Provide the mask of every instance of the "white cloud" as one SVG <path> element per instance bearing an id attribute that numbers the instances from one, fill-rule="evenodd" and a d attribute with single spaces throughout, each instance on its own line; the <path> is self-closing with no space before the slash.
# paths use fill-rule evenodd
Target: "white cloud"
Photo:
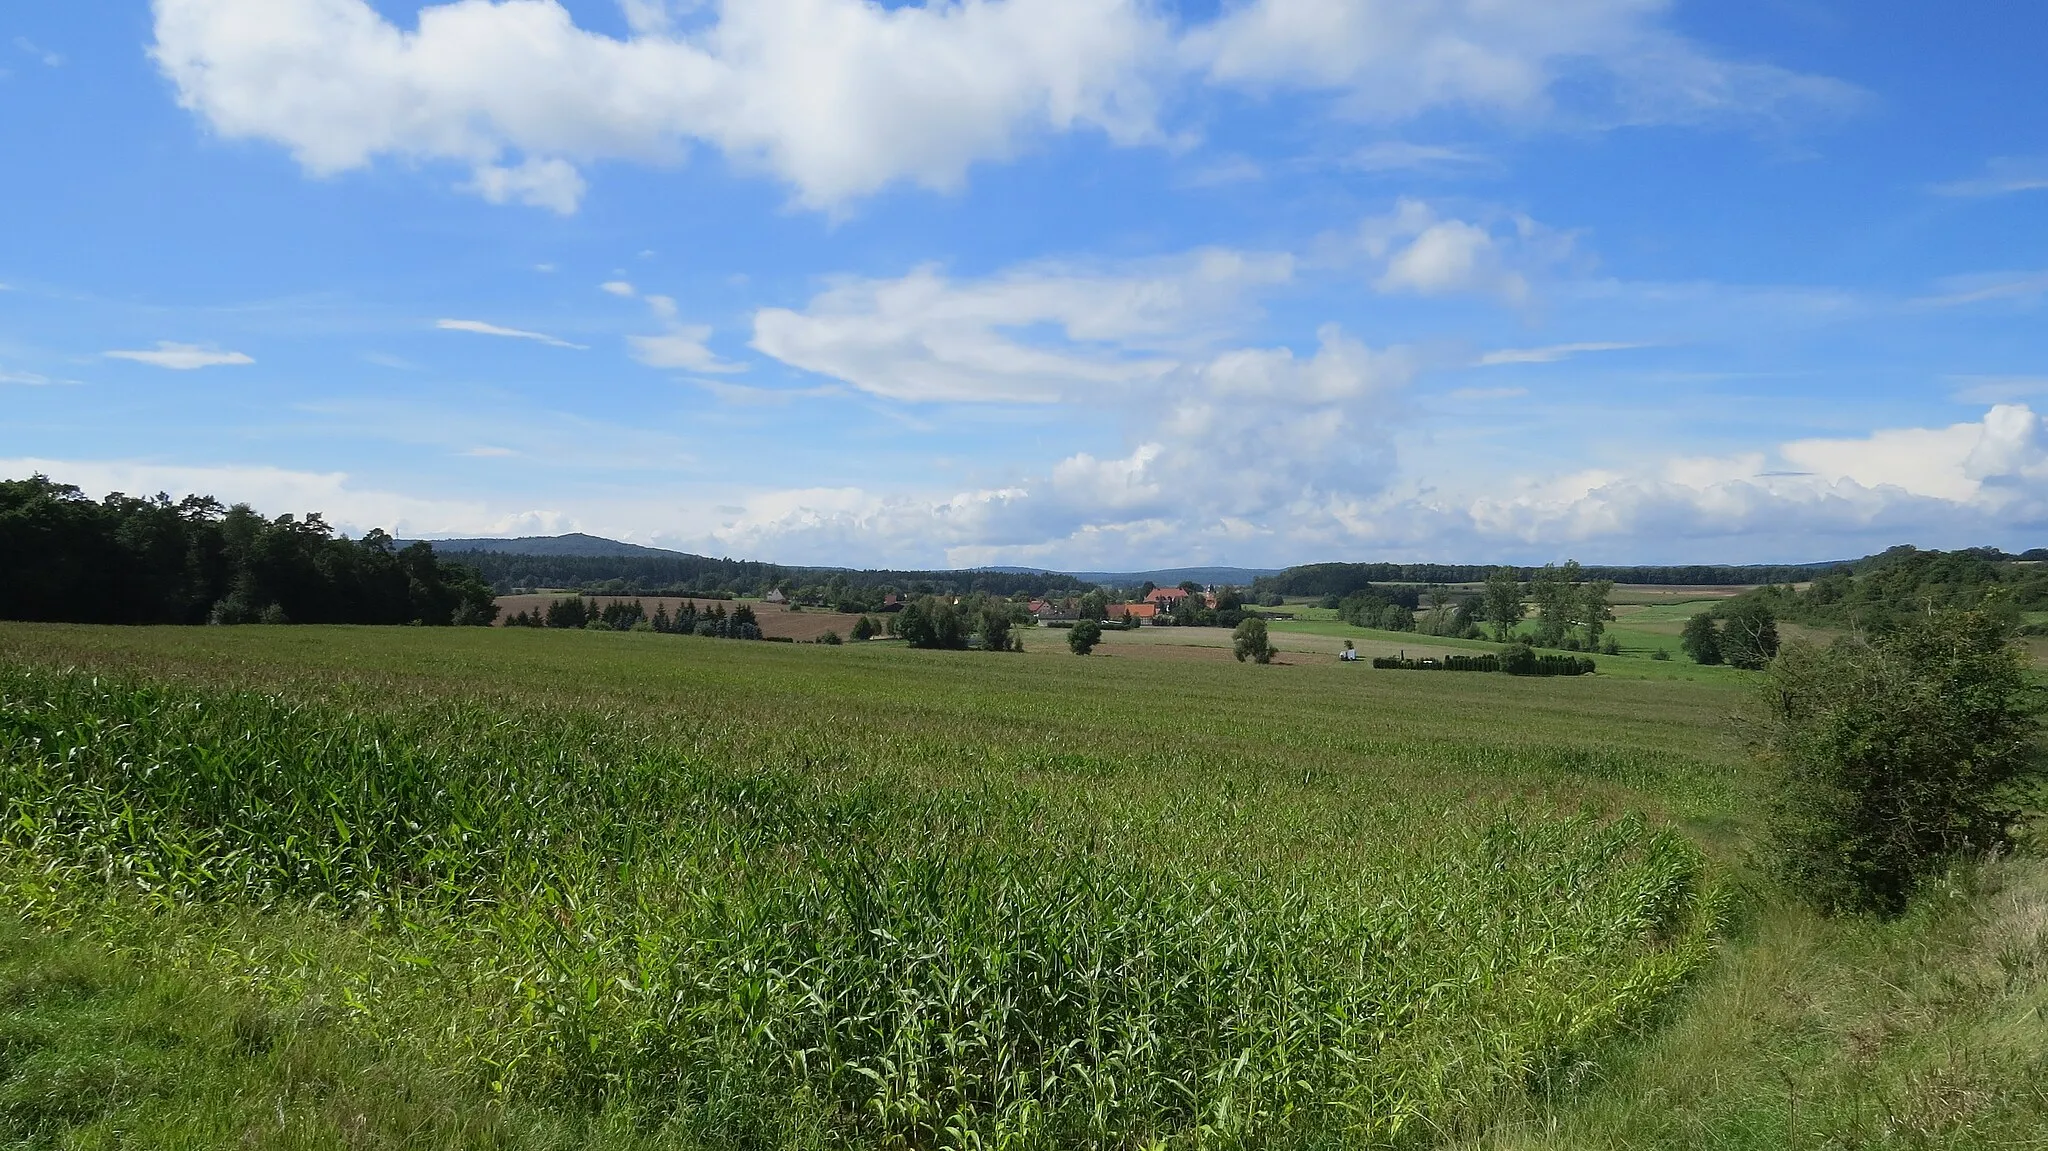
<path id="1" fill-rule="evenodd" d="M 365 0 L 154 0 L 157 62 L 183 104 L 223 136 L 278 142 L 316 175 L 351 170 L 382 156 L 453 161 L 473 171 L 467 187 L 490 199 L 572 212 L 586 189 L 576 165 L 603 158 L 674 164 L 700 143 L 789 184 L 802 206 L 832 210 L 901 181 L 943 191 L 960 185 L 973 163 L 1009 159 L 1044 135 L 1092 130 L 1123 146 L 1163 141 L 1162 104 L 1194 78 L 1232 87 L 1307 89 L 1334 93 L 1352 113 L 1390 121 L 1441 108 L 1477 109 L 1534 121 L 1565 107 L 1580 123 L 1666 121 L 1845 104 L 1853 89 L 1769 66 L 1718 61 L 1663 26 L 1670 0 L 1566 0 L 1535 6 L 1487 0 L 1249 0 L 1211 21 L 1182 28 L 1156 0 L 931 0 L 920 7 L 849 0 L 620 0 L 630 35 L 620 40 L 578 27 L 558 0 L 455 0 L 423 7 L 410 30 L 384 17 Z M 1590 110 L 1572 93 L 1609 92 Z"/>
<path id="2" fill-rule="evenodd" d="M 1638 349 L 1646 345 L 1630 343 L 1586 342 L 1517 349 L 1502 349 L 1483 354 L 1477 361 L 1478 366 L 1494 366 L 1553 363 L 1584 354 Z"/>
<path id="3" fill-rule="evenodd" d="M 1521 275 L 1503 269 L 1499 251 L 1490 233 L 1462 221 L 1447 221 L 1431 225 L 1391 259 L 1375 286 L 1382 292 L 1410 291 L 1428 296 L 1469 291 L 1494 292 L 1513 302 L 1527 297 L 1529 284 Z"/>
<path id="4" fill-rule="evenodd" d="M 1451 509 L 1475 536 L 1557 547 L 1577 541 L 1608 541 L 1608 549 L 1632 548 L 1640 558 L 1647 544 L 1669 551 L 1672 541 L 1741 538 L 1750 549 L 1771 538 L 1803 549 L 1808 558 L 1825 558 L 1817 549 L 1889 544 L 1907 540 L 1940 546 L 2006 541 L 2048 526 L 2048 425 L 2026 405 L 1998 405 L 1975 422 L 1944 427 L 1879 430 L 1861 438 L 1799 440 L 1761 451 L 1716 458 L 1679 458 L 1645 471 L 1605 470 L 1501 485 L 1516 494 L 1481 496 Z"/>
<path id="5" fill-rule="evenodd" d="M 2048 190 L 2048 158 L 2024 158 L 2002 157 L 1991 160 L 1982 176 L 1935 186 L 1933 190 L 1939 195 L 1967 198 L 1986 198 L 2031 191 Z"/>
<path id="6" fill-rule="evenodd" d="M 47 386 L 55 382 L 49 378 L 40 374 L 0 370 L 0 385 L 41 386 Z"/>
<path id="7" fill-rule="evenodd" d="M 907 401 L 1051 402 L 1160 379 L 1180 363 L 1160 351 L 1185 346 L 1205 329 L 1219 330 L 1243 312 L 1242 297 L 1251 288 L 1287 282 L 1294 272 L 1291 257 L 1216 250 L 1112 270 L 1043 263 L 974 282 L 956 283 L 929 266 L 896 280 L 850 280 L 822 293 L 803 311 L 768 308 L 756 314 L 754 348 L 796 367 L 839 379 L 876 395 Z"/>
<path id="8" fill-rule="evenodd" d="M 475 169 L 472 182 L 464 188 L 475 192 L 492 204 L 516 203 L 550 210 L 562 215 L 573 215 L 578 209 L 587 186 L 578 170 L 568 162 L 557 158 L 529 158 L 516 165 L 479 164 Z"/>
<path id="9" fill-rule="evenodd" d="M 889 9 L 856 0 L 750 0 L 721 4 L 715 20 L 687 35 L 674 32 L 661 5 L 631 5 L 633 36 L 622 41 L 581 29 L 555 0 L 462 1 L 425 7 L 410 32 L 388 21 L 362 0 L 156 0 L 156 59 L 186 106 L 226 136 L 280 142 L 314 173 L 348 171 L 381 154 L 451 160 L 473 167 L 474 187 L 489 196 L 569 210 L 583 189 L 570 164 L 602 157 L 673 163 L 700 141 L 789 182 L 804 205 L 827 208 L 902 180 L 940 189 L 958 186 L 972 162 L 1008 158 L 1037 133 L 1093 128 L 1127 144 L 1154 136 L 1150 72 L 1166 55 L 1167 24 L 1137 0 L 1010 0 Z"/>
<path id="10" fill-rule="evenodd" d="M 1403 197 L 1389 214 L 1368 218 L 1359 228 L 1356 243 L 1367 257 L 1382 264 L 1374 286 L 1379 292 L 1437 296 L 1466 293 L 1492 296 L 1511 304 L 1526 303 L 1532 291 L 1527 272 L 1562 260 L 1572 253 L 1573 237 L 1555 232 L 1523 215 L 1481 223 L 1441 216 L 1429 203 Z"/>
<path id="11" fill-rule="evenodd" d="M 1230 6 L 1223 17 L 1188 34 L 1182 51 L 1215 82 L 1258 89 L 1318 90 L 1336 93 L 1353 115 L 1384 121 L 1411 117 L 1439 107 L 1462 108 L 1531 119 L 1565 110 L 1603 122 L 1682 121 L 1719 116 L 1781 115 L 1791 109 L 1834 109 L 1855 101 L 1855 89 L 1835 81 L 1803 76 L 1779 68 L 1718 60 L 1662 26 L 1670 0 L 1555 0 L 1541 4 L 1501 3 L 1497 0 L 1251 0 Z"/>
<path id="12" fill-rule="evenodd" d="M 681 325 L 662 335 L 627 337 L 635 360 L 649 367 L 717 373 L 745 372 L 746 366 L 723 361 L 705 345 L 713 331 L 709 326 Z"/>
<path id="13" fill-rule="evenodd" d="M 131 361 L 166 369 L 185 371 L 217 366 L 240 366 L 254 364 L 254 360 L 245 353 L 210 349 L 195 345 L 163 341 L 154 350 L 119 350 L 102 353 L 107 358 Z"/>
<path id="14" fill-rule="evenodd" d="M 439 319 L 435 325 L 438 330 L 460 332 L 533 341 L 554 347 L 575 350 L 587 350 L 587 346 L 576 344 L 542 333 L 500 326 L 482 321 L 454 319 Z"/>
<path id="15" fill-rule="evenodd" d="M 629 282 L 621 280 L 607 281 L 600 285 L 601 290 L 609 294 L 624 298 L 634 298 L 638 294 L 635 286 Z"/>

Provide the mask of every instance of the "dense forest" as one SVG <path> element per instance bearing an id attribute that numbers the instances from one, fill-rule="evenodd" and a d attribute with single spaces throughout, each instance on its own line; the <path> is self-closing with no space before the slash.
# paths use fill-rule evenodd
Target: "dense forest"
<path id="1" fill-rule="evenodd" d="M 1360 563 L 1322 563 L 1295 567 L 1254 581 L 1252 593 L 1304 597 L 1343 597 L 1371 590 L 1373 584 L 1447 585 L 1481 583 L 1499 569 L 1487 565 Z M 1753 585 L 1803 582 L 1846 565 L 1836 562 L 1804 565 L 1767 565 L 1587 566 L 1582 569 L 1585 579 L 1624 585 Z M 1539 578 L 1541 567 L 1514 567 L 1515 578 L 1525 582 Z"/>
<path id="2" fill-rule="evenodd" d="M 2016 557 L 1989 547 L 1941 553 L 1902 546 L 1819 576 L 1804 588 L 1774 587 L 1751 593 L 1784 620 L 1884 632 L 1907 618 L 1942 609 L 1983 609 L 2013 625 L 2022 623 L 2025 612 L 2048 611 L 2048 562 L 2048 550 L 2035 550 Z"/>
<path id="3" fill-rule="evenodd" d="M 22 620 L 128 624 L 280 623 L 489 624 L 497 614 L 492 591 L 471 569 L 441 560 L 426 543 L 399 547 L 380 530 L 356 540 L 338 536 L 317 514 L 266 519 L 244 504 L 227 507 L 207 496 L 135 498 L 117 493 L 95 502 L 80 491 L 39 475 L 26 480 L 0 482 L 0 604 L 0 617 Z"/>
<path id="4" fill-rule="evenodd" d="M 678 553 L 655 556 L 592 556 L 511 554 L 487 551 L 447 552 L 450 558 L 476 569 L 500 594 L 526 588 L 569 589 L 589 594 L 712 597 L 759 594 L 771 589 L 819 588 L 825 602 L 865 604 L 889 590 L 904 595 L 954 595 L 1039 596 L 1077 594 L 1092 586 L 1070 575 L 976 570 L 954 571 L 864 571 L 786 566 L 761 562 L 711 558 Z M 874 610 L 857 605 L 850 610 Z"/>

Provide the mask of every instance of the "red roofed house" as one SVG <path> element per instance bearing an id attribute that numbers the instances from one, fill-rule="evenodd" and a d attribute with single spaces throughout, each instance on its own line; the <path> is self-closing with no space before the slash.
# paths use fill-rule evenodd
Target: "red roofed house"
<path id="1" fill-rule="evenodd" d="M 1156 604 L 1150 602 L 1142 604 L 1111 604 L 1106 607 L 1103 617 L 1110 620 L 1133 619 L 1141 621 L 1151 621 L 1156 619 L 1160 609 Z"/>
<path id="2" fill-rule="evenodd" d="M 1171 612 L 1187 599 L 1188 594 L 1184 589 L 1176 587 L 1157 588 L 1146 597 L 1147 603 L 1164 612 Z"/>

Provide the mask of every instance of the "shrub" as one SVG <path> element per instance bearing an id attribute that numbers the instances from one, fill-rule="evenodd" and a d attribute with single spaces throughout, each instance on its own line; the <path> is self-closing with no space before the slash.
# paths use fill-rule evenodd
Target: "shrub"
<path id="1" fill-rule="evenodd" d="M 1621 646 L 1617 638 L 1610 635 L 1602 640 L 1599 647 L 1600 653 L 1610 656 L 1617 656 L 1621 654 Z"/>
<path id="2" fill-rule="evenodd" d="M 1100 623 L 1094 620 L 1082 619 L 1073 625 L 1068 637 L 1068 645 L 1075 654 L 1085 656 L 1091 654 L 1093 647 L 1101 640 L 1102 630 Z"/>
<path id="3" fill-rule="evenodd" d="M 851 638 L 857 642 L 869 640 L 877 634 L 878 629 L 874 621 L 866 615 L 862 615 L 851 628 Z"/>
<path id="4" fill-rule="evenodd" d="M 1668 661 L 1672 658 L 1668 649 L 1659 648 L 1652 653 L 1651 659 L 1655 661 Z"/>
<path id="5" fill-rule="evenodd" d="M 2013 788 L 2040 768 L 2032 746 L 2037 724 L 2025 705 L 2025 660 L 1997 619 L 1979 611 L 1949 611 L 1922 618 L 1875 640 L 1852 636 L 1824 649 L 1801 643 L 1786 650 L 1771 666 L 1764 690 L 1768 754 L 1779 772 L 1770 823 L 1770 861 L 1781 879 L 1824 910 L 1898 913 L 1924 878 L 1959 855 L 2004 846 L 2014 814 Z"/>
<path id="6" fill-rule="evenodd" d="M 1236 628 L 1233 634 L 1233 649 L 1236 659 L 1240 662 L 1250 659 L 1259 664 L 1269 664 L 1276 651 L 1270 643 L 1268 625 L 1263 618 L 1254 617 L 1243 620 Z"/>
<path id="7" fill-rule="evenodd" d="M 819 638 L 817 642 L 824 645 L 833 646 L 838 646 L 842 645 L 842 639 L 836 631 L 827 629 Z"/>

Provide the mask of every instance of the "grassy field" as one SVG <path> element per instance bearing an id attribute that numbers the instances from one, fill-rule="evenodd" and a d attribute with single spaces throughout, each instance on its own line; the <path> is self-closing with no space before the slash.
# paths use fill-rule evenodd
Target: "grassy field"
<path id="1" fill-rule="evenodd" d="M 2017 971 L 1994 994 L 1986 976 L 1969 1020 L 2007 1035 L 1983 1074 L 2028 1066 L 2044 1046 L 2011 1029 L 2048 964 L 2039 922 L 1958 896 L 1905 927 L 1829 940 L 1798 914 L 1742 893 L 1757 788 L 1736 723 L 1747 681 L 1735 673 L 1676 680 L 1380 673 L 1308 654 L 1265 668 L 1168 642 L 1182 628 L 1111 634 L 1106 658 L 756 644 L 655 635 L 487 629 L 107 629 L 0 625 L 0 893 L 0 1145 L 100 1147 L 701 1147 L 1654 1145 L 1781 1146 L 1741 1125 L 1824 1076 L 1843 1131 L 1917 1074 L 1942 1029 L 1877 1031 L 1848 1073 L 1822 1056 L 1724 1077 L 1747 1111 L 1697 1083 L 1650 1128 L 1629 1094 L 1676 1082 L 1710 1046 L 1752 1059 L 1854 1013 L 1818 998 L 1698 1035 L 1700 1014 L 1755 995 L 1779 966 L 1942 969 L 1935 941 Z M 1949 1112 L 2001 1137 L 2039 1132 L 2043 1107 L 1971 1085 Z M 2037 872 L 2012 869 L 1998 892 L 2039 891 Z M 1866 979 L 1849 998 L 1889 1020 Z"/>

